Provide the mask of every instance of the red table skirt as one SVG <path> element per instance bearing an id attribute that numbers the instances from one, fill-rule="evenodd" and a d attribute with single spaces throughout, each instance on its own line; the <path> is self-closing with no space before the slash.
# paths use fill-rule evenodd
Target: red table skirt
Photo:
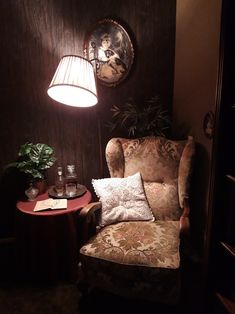
<path id="1" fill-rule="evenodd" d="M 53 215 L 53 213 L 47 214 L 38 213 L 37 215 L 24 212 L 18 208 L 16 219 L 18 251 L 18 261 L 19 271 L 22 275 L 22 277 L 35 281 L 50 282 L 68 280 L 73 282 L 77 280 L 78 267 L 79 245 L 78 214 L 81 208 L 78 206 L 76 210 L 63 210 L 63 213 Z M 85 203 L 89 203 L 91 197 L 88 197 Z"/>

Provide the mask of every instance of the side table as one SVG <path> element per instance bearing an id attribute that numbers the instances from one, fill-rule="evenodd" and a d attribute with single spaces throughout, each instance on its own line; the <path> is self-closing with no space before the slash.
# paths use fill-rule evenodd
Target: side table
<path id="1" fill-rule="evenodd" d="M 67 209 L 53 210 L 34 212 L 36 201 L 43 200 L 49 197 L 47 192 L 37 197 L 34 202 L 26 201 L 18 201 L 16 207 L 16 236 L 18 247 L 18 258 L 19 272 L 23 275 L 25 279 L 42 282 L 69 281 L 74 282 L 77 280 L 78 268 L 79 245 L 78 230 L 78 221 L 79 211 L 91 201 L 91 193 L 87 190 L 86 193 L 80 197 L 68 200 L 68 204 Z"/>

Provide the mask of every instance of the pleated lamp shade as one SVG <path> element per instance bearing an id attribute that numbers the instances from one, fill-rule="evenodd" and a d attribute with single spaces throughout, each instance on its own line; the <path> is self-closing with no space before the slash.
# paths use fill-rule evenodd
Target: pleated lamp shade
<path id="1" fill-rule="evenodd" d="M 57 69 L 51 82 L 47 92 L 50 97 L 57 101 L 66 105 L 78 107 L 88 107 L 93 106 L 98 103 L 96 85 L 94 72 L 93 68 L 90 62 L 86 59 L 79 56 L 71 55 L 66 55 L 61 59 Z"/>

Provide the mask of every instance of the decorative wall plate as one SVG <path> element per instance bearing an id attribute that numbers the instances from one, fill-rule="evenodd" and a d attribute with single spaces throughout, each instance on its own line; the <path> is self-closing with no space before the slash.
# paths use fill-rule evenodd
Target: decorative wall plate
<path id="1" fill-rule="evenodd" d="M 124 80 L 129 73 L 134 59 L 134 49 L 130 37 L 124 28 L 116 21 L 109 19 L 103 19 L 97 23 L 86 39 L 84 45 L 84 55 L 92 64 L 96 73 L 97 77 L 101 83 L 107 86 L 115 86 Z"/>

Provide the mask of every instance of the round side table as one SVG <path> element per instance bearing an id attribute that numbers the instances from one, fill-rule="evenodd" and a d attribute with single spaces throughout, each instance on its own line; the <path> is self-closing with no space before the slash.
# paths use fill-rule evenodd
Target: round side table
<path id="1" fill-rule="evenodd" d="M 88 191 L 80 197 L 68 200 L 67 209 L 51 210 L 36 212 L 33 211 L 37 201 L 49 198 L 48 193 L 45 193 L 39 196 L 33 201 L 21 201 L 17 202 L 16 219 L 16 226 L 17 234 L 19 270 L 26 279 L 43 282 L 51 282 L 65 280 L 76 282 L 78 273 L 79 241 L 78 219 L 80 210 L 91 201 L 91 193 Z"/>

